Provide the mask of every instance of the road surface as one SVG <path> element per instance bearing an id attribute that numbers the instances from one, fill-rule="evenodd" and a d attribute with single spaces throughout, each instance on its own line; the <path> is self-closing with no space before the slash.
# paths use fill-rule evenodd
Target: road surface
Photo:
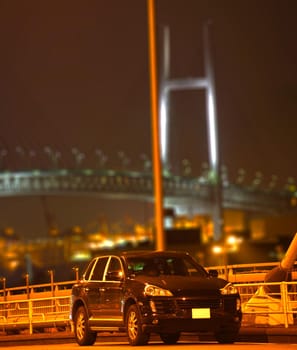
<path id="1" fill-rule="evenodd" d="M 199 350 L 271 350 L 279 350 L 283 349 L 290 350 L 297 350 L 297 344 L 253 343 L 247 343 L 221 344 L 214 342 L 181 342 L 175 345 L 164 345 L 161 341 L 150 342 L 149 345 L 144 346 L 132 347 L 126 342 L 120 342 L 116 341 L 112 342 L 97 342 L 92 346 L 79 347 L 76 343 L 52 344 L 47 344 L 45 339 L 43 343 L 22 345 L 24 344 L 10 345 L 4 347 L 8 350 L 79 350 L 86 350 L 90 349 L 97 350 L 126 350 L 130 349 L 139 350 L 148 349 L 157 350 L 188 350 L 192 349 Z"/>

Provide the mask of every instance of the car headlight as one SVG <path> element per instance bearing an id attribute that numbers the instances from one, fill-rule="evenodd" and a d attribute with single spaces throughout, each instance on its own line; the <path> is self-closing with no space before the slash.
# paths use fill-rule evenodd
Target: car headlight
<path id="1" fill-rule="evenodd" d="M 220 289 L 221 294 L 223 295 L 238 294 L 238 289 L 231 283 L 229 283 L 224 286 L 224 287 Z"/>
<path id="2" fill-rule="evenodd" d="M 168 290 L 162 288 L 149 284 L 147 284 L 144 289 L 144 294 L 147 296 L 172 296 L 172 293 Z"/>

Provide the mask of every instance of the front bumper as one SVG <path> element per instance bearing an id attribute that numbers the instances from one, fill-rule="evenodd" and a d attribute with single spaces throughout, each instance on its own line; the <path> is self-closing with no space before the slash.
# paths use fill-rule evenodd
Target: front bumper
<path id="1" fill-rule="evenodd" d="M 220 303 L 218 307 L 214 308 L 209 308 L 205 307 L 201 308 L 179 308 L 171 307 L 170 311 L 165 308 L 160 308 L 160 303 L 150 300 L 149 302 L 141 305 L 142 325 L 143 331 L 148 332 L 161 333 L 184 332 L 217 332 L 223 329 L 227 331 L 237 332 L 240 329 L 242 316 L 241 310 L 232 309 L 227 311 L 224 303 Z"/>
<path id="2" fill-rule="evenodd" d="M 170 315 L 167 317 L 155 315 L 149 320 L 147 319 L 142 325 L 143 331 L 148 332 L 160 333 L 189 332 L 216 332 L 223 329 L 228 330 L 235 332 L 239 330 L 241 325 L 241 316 L 224 317 L 212 318 L 206 320 L 204 319 L 195 319 L 187 318 L 173 317 Z"/>

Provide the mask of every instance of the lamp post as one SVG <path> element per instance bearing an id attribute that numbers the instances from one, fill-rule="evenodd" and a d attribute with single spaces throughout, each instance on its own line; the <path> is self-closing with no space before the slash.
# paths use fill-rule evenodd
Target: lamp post
<path id="1" fill-rule="evenodd" d="M 49 146 L 45 146 L 47 147 L 44 147 L 44 151 L 48 156 L 52 164 L 52 167 L 55 169 L 59 168 L 58 167 L 59 160 L 61 157 L 61 152 L 52 150 Z"/>
<path id="2" fill-rule="evenodd" d="M 34 163 L 34 161 L 33 161 L 36 157 L 36 151 L 34 149 L 30 149 L 28 152 L 29 160 L 28 159 L 29 164 L 28 164 L 30 169 L 31 167 L 32 169 L 32 167 Z"/>
<path id="3" fill-rule="evenodd" d="M 5 302 L 7 298 L 6 297 L 6 279 L 5 277 L 1 277 L 0 280 L 2 282 L 3 294 L 3 299 Z"/>
<path id="4" fill-rule="evenodd" d="M 154 0 L 147 0 L 148 20 L 148 30 L 149 52 L 149 60 L 150 84 L 151 106 L 152 139 L 153 161 L 154 186 L 155 208 L 156 234 L 156 250 L 165 250 L 165 242 L 163 228 L 163 200 L 162 177 L 162 169 L 160 155 L 160 147 L 159 124 L 158 102 L 157 71 L 156 46 L 155 33 L 155 5 Z"/>
<path id="5" fill-rule="evenodd" d="M 77 283 L 79 280 L 79 267 L 73 267 L 72 270 L 73 270 L 75 274 L 75 279 Z"/>
<path id="6" fill-rule="evenodd" d="M 143 153 L 140 157 L 143 162 L 143 170 L 146 172 L 150 172 L 152 168 L 152 163 L 151 161 L 147 155 Z"/>
<path id="7" fill-rule="evenodd" d="M 51 270 L 48 270 L 48 272 L 50 276 L 50 282 L 52 297 L 56 296 L 55 295 L 54 290 L 54 272 L 51 268 Z"/>
<path id="8" fill-rule="evenodd" d="M 16 146 L 15 150 L 18 155 L 20 159 L 20 169 L 24 168 L 25 166 L 25 152 L 24 148 L 20 146 Z"/>
<path id="9" fill-rule="evenodd" d="M 80 151 L 75 147 L 74 146 L 71 150 L 72 153 L 74 157 L 75 162 L 75 166 L 77 170 L 81 165 L 82 162 L 85 158 L 85 153 L 84 153 Z"/>
<path id="10" fill-rule="evenodd" d="M 99 169 L 103 169 L 108 158 L 101 149 L 96 149 L 95 151 L 95 155 L 97 159 L 97 165 Z"/>
<path id="11" fill-rule="evenodd" d="M 8 152 L 6 149 L 1 149 L 0 154 L 0 169 L 3 169 L 4 167 L 4 161 L 3 161 L 6 156 L 7 156 Z"/>
<path id="12" fill-rule="evenodd" d="M 182 160 L 183 174 L 185 176 L 190 176 L 192 173 L 192 169 L 190 161 L 188 159 L 184 159 Z"/>
<path id="13" fill-rule="evenodd" d="M 119 160 L 120 158 L 121 166 L 122 170 L 126 170 L 130 162 L 130 160 L 125 153 L 126 152 L 120 151 L 118 153 Z"/>
<path id="14" fill-rule="evenodd" d="M 30 297 L 29 281 L 29 274 L 27 273 L 26 272 L 25 277 L 26 287 L 27 299 L 31 298 Z"/>
<path id="15" fill-rule="evenodd" d="M 241 237 L 237 237 L 231 234 L 231 235 L 226 236 L 221 245 L 214 245 L 212 249 L 212 250 L 214 254 L 218 254 L 222 256 L 222 265 L 224 268 L 225 279 L 228 279 L 228 254 L 229 252 L 233 252 L 237 250 L 239 245 L 243 242 Z"/>

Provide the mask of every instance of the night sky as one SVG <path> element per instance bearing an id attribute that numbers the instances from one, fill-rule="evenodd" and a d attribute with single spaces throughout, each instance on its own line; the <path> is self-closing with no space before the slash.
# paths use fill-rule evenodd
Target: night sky
<path id="1" fill-rule="evenodd" d="M 97 147 L 107 154 L 110 166 L 116 161 L 118 151 L 124 151 L 131 160 L 130 168 L 139 166 L 141 153 L 151 154 L 151 132 L 147 32 L 147 4 L 145 0 L 98 0 L 94 1 L 38 0 L 0 0 L 0 40 L 1 44 L 0 67 L 1 80 L 0 107 L 0 149 L 9 151 L 1 164 L 2 169 L 16 170 L 23 167 L 42 168 L 50 167 L 43 150 L 46 145 L 62 153 L 60 167 L 72 167 L 71 148 L 76 147 L 86 155 L 85 166 L 94 166 L 94 152 Z M 267 184 L 272 174 L 278 175 L 280 184 L 284 184 L 289 176 L 297 177 L 296 153 L 297 107 L 297 2 L 293 0 L 156 0 L 157 38 L 159 53 L 162 46 L 162 27 L 168 24 L 171 34 L 171 77 L 203 76 L 202 28 L 205 21 L 212 20 L 211 32 L 215 71 L 221 160 L 228 168 L 232 181 L 240 167 L 246 168 L 248 180 L 252 179 L 256 171 L 261 171 Z M 182 158 L 191 160 L 194 174 L 199 174 L 202 162 L 208 161 L 204 96 L 202 91 L 172 93 L 170 144 L 170 161 L 174 172 L 179 172 Z M 85 227 L 104 214 L 118 219 L 126 215 L 134 216 L 142 220 L 152 213 L 152 206 L 127 206 L 120 202 L 106 203 L 101 200 L 76 198 L 70 210 L 68 198 L 49 198 L 49 205 L 61 227 L 79 224 Z M 19 234 L 38 234 L 46 231 L 39 198 L 1 198 L 0 203 L 0 227 L 13 226 Z M 15 151 L 16 147 L 22 147 L 26 153 L 25 161 Z M 30 158 L 28 154 L 33 150 L 35 155 Z"/>

